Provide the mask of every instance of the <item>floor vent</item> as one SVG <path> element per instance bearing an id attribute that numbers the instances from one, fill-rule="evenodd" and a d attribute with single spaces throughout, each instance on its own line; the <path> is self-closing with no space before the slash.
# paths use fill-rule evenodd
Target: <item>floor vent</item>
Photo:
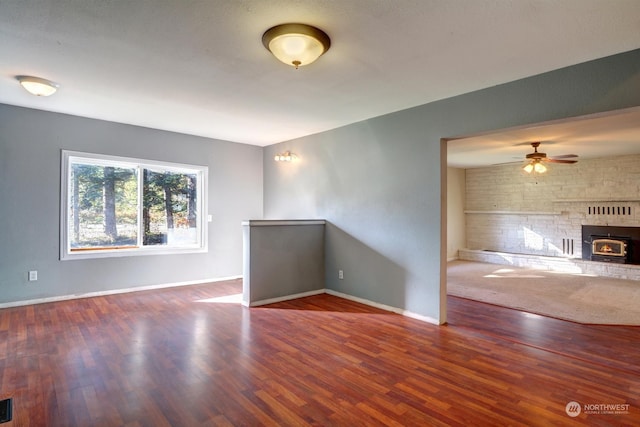
<path id="1" fill-rule="evenodd" d="M 8 422 L 12 420 L 12 399 L 11 398 L 0 401 L 0 423 L 3 423 Z"/>

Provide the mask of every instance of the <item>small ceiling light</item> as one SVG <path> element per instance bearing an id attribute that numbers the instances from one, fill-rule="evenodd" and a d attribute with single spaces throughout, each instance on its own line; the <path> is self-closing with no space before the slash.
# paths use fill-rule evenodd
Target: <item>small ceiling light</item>
<path id="1" fill-rule="evenodd" d="M 49 96 L 55 93 L 59 86 L 58 84 L 43 78 L 36 77 L 30 76 L 17 76 L 16 78 L 23 87 L 30 93 L 37 96 Z"/>
<path id="2" fill-rule="evenodd" d="M 289 151 L 284 151 L 286 152 L 280 153 L 275 155 L 274 160 L 277 162 L 290 162 L 298 158 L 297 157 L 297 156 Z"/>
<path id="3" fill-rule="evenodd" d="M 326 33 L 319 29 L 310 25 L 294 23 L 276 25 L 263 34 L 262 40 L 263 44 L 277 59 L 286 64 L 293 66 L 297 69 L 300 66 L 308 65 L 316 60 L 330 48 L 331 42 L 329 37 Z"/>

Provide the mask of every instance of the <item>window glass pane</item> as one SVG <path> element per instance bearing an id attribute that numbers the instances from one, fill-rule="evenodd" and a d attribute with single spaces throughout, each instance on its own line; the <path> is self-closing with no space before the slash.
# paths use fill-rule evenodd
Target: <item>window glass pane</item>
<path id="1" fill-rule="evenodd" d="M 194 173 L 189 173 L 161 170 L 143 169 L 143 213 L 144 235 L 143 242 L 144 246 L 163 245 L 174 247 L 194 246 L 199 244 L 197 194 L 198 175 Z"/>
<path id="2" fill-rule="evenodd" d="M 137 168 L 89 163 L 84 163 L 80 160 L 75 160 L 70 163 L 69 202 L 70 200 L 69 212 L 70 216 L 68 234 L 71 251 L 94 250 L 99 249 L 137 247 L 138 223 L 138 203 Z"/>
<path id="3" fill-rule="evenodd" d="M 207 252 L 207 224 L 203 219 L 206 203 L 208 167 L 200 166 L 69 151 L 62 150 L 61 241 L 60 246 L 62 260 L 158 254 Z"/>

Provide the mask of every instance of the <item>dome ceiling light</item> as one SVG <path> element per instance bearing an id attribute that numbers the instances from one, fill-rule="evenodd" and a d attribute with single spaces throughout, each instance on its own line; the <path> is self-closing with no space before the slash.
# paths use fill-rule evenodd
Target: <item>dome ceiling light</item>
<path id="1" fill-rule="evenodd" d="M 16 76 L 16 78 L 26 91 L 36 96 L 49 96 L 55 93 L 59 86 L 58 84 L 49 80 L 37 77 L 29 76 Z"/>
<path id="2" fill-rule="evenodd" d="M 293 66 L 297 69 L 301 66 L 308 65 L 316 60 L 330 48 L 331 42 L 329 36 L 323 31 L 315 27 L 309 25 L 296 23 L 288 23 L 275 26 L 266 31 L 263 35 L 262 40 L 263 44 L 277 59 L 286 64 Z"/>

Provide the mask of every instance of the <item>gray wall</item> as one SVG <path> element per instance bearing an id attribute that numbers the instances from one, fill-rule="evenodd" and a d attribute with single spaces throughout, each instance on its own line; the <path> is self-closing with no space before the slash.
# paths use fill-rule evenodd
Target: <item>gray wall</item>
<path id="1" fill-rule="evenodd" d="M 398 308 L 444 322 L 446 312 L 441 291 L 443 264 L 441 229 L 442 225 L 441 198 L 446 199 L 446 186 L 442 186 L 441 139 L 640 105 L 640 49 L 631 52 L 563 69 L 372 119 L 334 130 L 267 147 L 264 156 L 264 178 L 265 218 L 322 218 L 328 221 L 326 233 L 326 274 L 327 288 Z M 273 162 L 274 153 L 289 149 L 299 156 L 299 162 L 288 164 Z M 337 269 L 344 269 L 344 280 L 337 280 Z"/>
<path id="2" fill-rule="evenodd" d="M 262 148 L 120 124 L 4 105 L 0 105 L 0 303 L 145 286 L 242 275 L 242 220 L 262 217 L 263 198 Z M 60 149 L 209 166 L 208 214 L 213 215 L 213 222 L 209 223 L 209 252 L 201 254 L 157 255 L 65 261 L 59 261 L 60 187 Z M 39 276 L 36 282 L 27 282 L 27 270 L 38 270 Z"/>
<path id="3" fill-rule="evenodd" d="M 243 303 L 250 306 L 261 305 L 281 299 L 288 299 L 292 296 L 312 292 L 321 292 L 325 290 L 324 263 L 324 236 L 325 224 L 319 221 L 315 223 L 290 221 L 246 221 L 243 227 L 244 244 Z"/>

